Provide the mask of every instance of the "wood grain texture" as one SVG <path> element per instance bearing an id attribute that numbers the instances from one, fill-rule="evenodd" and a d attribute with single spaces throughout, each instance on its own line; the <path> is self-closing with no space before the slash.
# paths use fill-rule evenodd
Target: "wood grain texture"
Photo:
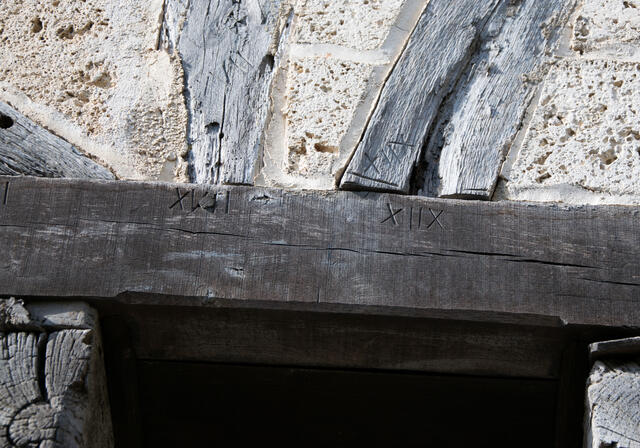
<path id="1" fill-rule="evenodd" d="M 595 363 L 590 376 L 587 391 L 587 406 L 585 448 L 635 448 L 640 447 L 640 366 L 635 358 L 625 361 L 602 360 Z"/>
<path id="2" fill-rule="evenodd" d="M 620 339 L 598 342 L 591 344 L 589 348 L 589 352 L 591 360 L 596 360 L 602 358 L 607 358 L 623 356 L 640 356 L 640 337 L 632 337 L 628 338 Z"/>
<path id="3" fill-rule="evenodd" d="M 432 125 L 437 117 L 439 108 L 444 98 L 451 90 L 473 54 L 479 35 L 494 9 L 500 4 L 500 0 L 490 0 L 479 2 L 472 0 L 430 0 L 405 49 L 385 85 L 369 124 L 341 181 L 341 188 L 388 191 L 408 193 L 412 174 Z"/>
<path id="4" fill-rule="evenodd" d="M 48 331 L 34 331 L 33 327 L 41 322 L 16 322 L 12 320 L 2 322 L 2 328 L 13 327 L 11 331 L 0 333 L 0 446 L 5 447 L 93 447 L 100 448 L 113 446 L 108 403 L 106 399 L 106 386 L 100 351 L 99 332 L 95 329 L 64 329 L 53 331 L 49 322 Z M 21 316 L 29 311 L 14 301 L 7 307 L 18 311 Z M 68 324 L 77 321 L 73 318 Z"/>
<path id="5" fill-rule="evenodd" d="M 226 309 L 215 307 L 162 307 L 143 305 L 127 305 L 123 312 L 132 335 L 134 349 L 139 359 L 170 361 L 191 361 L 275 365 L 292 365 L 326 368 L 346 368 L 436 372 L 456 374 L 505 376 L 539 378 L 558 378 L 565 336 L 559 323 L 554 326 L 511 325 L 449 320 L 258 309 Z"/>
<path id="6" fill-rule="evenodd" d="M 181 0 L 168 0 L 165 9 L 165 46 L 175 46 L 182 60 L 185 79 L 185 92 L 190 119 L 188 133 L 192 157 L 191 162 L 192 178 L 196 183 L 253 184 L 265 126 L 270 107 L 269 93 L 274 72 L 274 59 L 284 19 L 281 0 L 229 0 L 217 1 L 195 0 L 186 4 Z M 183 29 L 177 29 L 182 21 L 174 18 L 185 15 Z"/>
<path id="7" fill-rule="evenodd" d="M 90 159 L 69 143 L 37 125 L 5 103 L 0 102 L 0 175 L 26 175 L 46 177 L 86 178 L 105 179 L 114 179 L 115 177 L 109 170 Z"/>
<path id="8" fill-rule="evenodd" d="M 486 25 L 479 38 L 478 48 L 448 101 L 443 106 L 426 150 L 427 171 L 424 183 L 421 187 L 423 195 L 439 197 L 490 199 L 493 194 L 502 162 L 522 125 L 525 113 L 536 92 L 538 84 L 530 79 L 540 78 L 545 55 L 550 53 L 555 46 L 575 6 L 575 0 L 537 0 L 533 1 L 503 1 Z"/>
<path id="9" fill-rule="evenodd" d="M 0 295 L 51 297 L 115 297 L 124 292 L 151 293 L 193 298 L 195 304 L 206 298 L 419 309 L 468 310 L 534 314 L 557 317 L 571 323 L 638 326 L 640 322 L 640 210 L 632 207 L 538 205 L 441 200 L 380 194 L 298 192 L 246 187 L 212 187 L 155 183 L 84 181 L 0 177 L 0 197 L 9 192 L 0 204 L 0 247 L 4 247 L 0 267 Z"/>

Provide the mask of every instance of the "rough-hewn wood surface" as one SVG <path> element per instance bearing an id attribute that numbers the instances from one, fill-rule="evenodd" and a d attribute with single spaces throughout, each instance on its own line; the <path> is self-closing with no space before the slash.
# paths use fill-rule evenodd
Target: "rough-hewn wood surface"
<path id="1" fill-rule="evenodd" d="M 49 308 L 54 323 L 41 314 L 41 319 L 32 320 L 27 310 L 21 304 L 11 300 L 1 302 L 0 341 L 0 447 L 31 447 L 52 448 L 93 447 L 100 448 L 113 446 L 113 441 L 100 344 L 99 332 L 92 328 L 66 328 L 70 325 L 77 325 L 79 316 L 66 323 L 54 307 Z M 67 314 L 71 312 L 67 305 L 61 314 Z M 86 312 L 83 306 L 79 313 Z"/>
<path id="2" fill-rule="evenodd" d="M 503 1 L 479 34 L 476 52 L 469 62 L 453 94 L 443 106 L 426 150 L 427 174 L 421 193 L 428 196 L 490 199 L 493 194 L 501 165 L 522 124 L 525 113 L 539 85 L 533 80 L 542 78 L 541 68 L 544 56 L 556 43 L 575 5 L 575 0 L 536 0 L 532 1 Z M 457 2 L 450 2 L 454 8 Z"/>
<path id="3" fill-rule="evenodd" d="M 590 356 L 591 360 L 596 360 L 602 358 L 607 358 L 627 356 L 640 356 L 640 337 L 633 337 L 629 338 L 619 339 L 593 343 L 590 346 Z"/>
<path id="4" fill-rule="evenodd" d="M 263 0 L 249 1 L 227 0 L 217 2 L 197 0 L 186 3 L 182 0 L 168 0 L 165 6 L 164 41 L 169 48 L 175 47 L 181 56 L 186 84 L 185 93 L 189 116 L 188 137 L 192 152 L 191 168 L 193 180 L 198 183 L 252 184 L 270 105 L 269 96 L 279 38 L 285 20 L 282 1 Z"/>
<path id="5" fill-rule="evenodd" d="M 368 307 L 491 311 L 555 316 L 568 322 L 620 326 L 640 325 L 640 209 L 629 207 L 578 207 L 441 200 L 383 194 L 295 192 L 243 187 L 213 187 L 151 183 L 79 181 L 4 177 L 0 184 L 7 193 L 0 202 L 0 295 L 114 297 L 127 291 L 181 296 L 183 306 L 211 298 Z"/>
<path id="6" fill-rule="evenodd" d="M 114 175 L 107 169 L 93 161 L 84 155 L 72 145 L 36 124 L 5 103 L 0 102 L 0 175 L 28 175 L 46 177 L 86 178 L 105 179 L 115 179 Z"/>
<path id="7" fill-rule="evenodd" d="M 448 0 L 432 0 L 421 17 L 403 53 L 382 90 L 381 96 L 362 139 L 341 181 L 341 188 L 390 191 L 408 193 L 412 174 L 430 129 L 437 117 L 439 108 L 445 96 L 450 92 L 472 55 L 479 34 L 494 8 L 500 4 L 500 0 L 490 0 L 479 2 L 472 0 L 462 0 L 455 2 Z"/>
<path id="8" fill-rule="evenodd" d="M 595 363 L 590 376 L 587 391 L 587 406 L 585 448 L 635 448 L 640 447 L 640 366 L 638 362 L 640 352 L 634 357 L 626 360 L 614 359 L 600 360 Z"/>
<path id="9" fill-rule="evenodd" d="M 566 335 L 560 321 L 542 323 L 538 318 L 521 325 L 449 320 L 348 314 L 344 313 L 305 312 L 263 309 L 227 309 L 216 306 L 187 307 L 171 306 L 127 305 L 122 311 L 132 335 L 132 345 L 139 359 L 162 361 L 190 361 L 301 366 L 327 368 L 354 368 L 434 372 L 457 374 L 544 378 L 551 379 L 559 377 L 560 360 Z"/>
<path id="10" fill-rule="evenodd" d="M 536 77 L 546 51 L 557 42 L 559 27 L 565 25 L 575 1 L 555 0 L 519 2 L 500 0 L 479 2 L 470 0 L 432 0 L 423 14 L 405 50 L 382 90 L 381 96 L 363 137 L 341 181 L 341 188 L 400 192 L 421 191 L 423 195 L 441 197 L 475 197 L 487 199 L 492 196 L 501 163 L 520 127 L 525 112 L 535 92 L 535 83 L 523 82 L 523 76 Z M 425 174 L 416 171 L 425 145 L 427 149 Z"/>

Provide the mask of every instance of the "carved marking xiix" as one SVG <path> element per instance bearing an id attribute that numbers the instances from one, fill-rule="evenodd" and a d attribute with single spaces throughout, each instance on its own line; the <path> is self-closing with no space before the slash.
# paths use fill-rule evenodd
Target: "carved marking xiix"
<path id="1" fill-rule="evenodd" d="M 411 207 L 408 209 L 401 208 L 395 209 L 392 204 L 388 203 L 385 209 L 385 218 L 379 223 L 384 224 L 388 222 L 394 227 L 405 225 L 402 218 L 407 214 L 408 218 L 406 224 L 409 231 L 429 230 L 439 228 L 446 231 L 446 227 L 441 219 L 445 211 L 422 207 L 418 208 Z"/>

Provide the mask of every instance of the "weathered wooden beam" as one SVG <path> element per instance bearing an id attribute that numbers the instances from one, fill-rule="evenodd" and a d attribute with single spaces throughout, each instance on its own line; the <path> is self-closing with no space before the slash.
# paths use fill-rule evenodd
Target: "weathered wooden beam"
<path id="1" fill-rule="evenodd" d="M 608 358 L 624 356 L 633 356 L 640 355 L 640 337 L 633 337 L 628 338 L 597 342 L 590 345 L 590 359 L 593 361 L 603 358 Z"/>
<path id="2" fill-rule="evenodd" d="M 246 187 L 213 187 L 173 184 L 0 177 L 0 295 L 51 297 L 116 297 L 126 291 L 181 296 L 183 306 L 211 298 L 319 305 L 420 309 L 467 310 L 533 314 L 557 317 L 568 323 L 639 327 L 640 321 L 640 210 L 632 207 L 540 205 L 431 199 L 382 194 L 298 192 Z"/>
<path id="3" fill-rule="evenodd" d="M 72 145 L 36 124 L 5 103 L 0 102 L 0 175 L 26 175 L 46 177 L 88 178 L 103 179 L 114 179 L 115 177 L 110 171 L 87 157 Z"/>
<path id="4" fill-rule="evenodd" d="M 215 306 L 155 306 L 129 304 L 120 308 L 133 337 L 133 346 L 139 359 L 162 361 L 194 361 L 273 365 L 280 364 L 323 368 L 405 370 L 457 374 L 523 377 L 552 379 L 559 377 L 560 361 L 566 337 L 561 321 L 541 322 L 537 319 L 522 325 L 454 320 L 365 315 L 330 312 L 312 312 L 260 309 L 232 309 Z"/>
<path id="5" fill-rule="evenodd" d="M 81 304 L 76 307 L 69 304 L 44 304 L 25 308 L 20 302 L 11 299 L 0 301 L 0 447 L 92 447 L 101 448 L 114 446 L 102 359 L 99 331 L 96 327 L 97 319 L 93 312 Z M 34 317 L 29 314 L 33 309 Z"/>
<path id="6" fill-rule="evenodd" d="M 591 355 L 597 359 L 592 369 L 587 388 L 587 405 L 585 447 L 590 448 L 628 448 L 640 447 L 640 365 L 638 361 L 640 357 L 640 344 L 637 337 L 625 340 L 608 341 L 591 345 Z M 631 350 L 635 346 L 635 353 Z"/>
<path id="7" fill-rule="evenodd" d="M 388 191 L 408 193 L 412 174 L 432 125 L 437 117 L 439 108 L 445 96 L 453 89 L 458 78 L 466 66 L 474 51 L 479 35 L 494 9 L 500 4 L 500 0 L 490 0 L 479 2 L 472 0 L 431 0 L 419 21 L 403 53 L 381 92 L 381 96 L 362 139 L 341 181 L 341 188 Z"/>
<path id="8" fill-rule="evenodd" d="M 259 0 L 250 2 L 227 0 L 217 2 L 194 0 L 187 4 L 182 0 L 168 0 L 165 9 L 165 45 L 176 48 L 182 60 L 185 78 L 187 106 L 190 117 L 188 135 L 192 151 L 191 167 L 193 180 L 197 183 L 252 184 L 270 106 L 270 89 L 275 67 L 274 63 L 281 33 L 286 21 L 283 1 Z M 184 13 L 184 22 L 175 19 Z"/>
<path id="9" fill-rule="evenodd" d="M 443 106 L 425 153 L 427 172 L 421 194 L 438 197 L 490 199 L 493 194 L 501 165 L 522 124 L 525 113 L 535 95 L 539 80 L 543 77 L 543 58 L 553 50 L 575 6 L 574 0 L 537 0 L 533 1 L 504 1 L 488 22 L 479 38 L 479 46 L 450 98 Z"/>

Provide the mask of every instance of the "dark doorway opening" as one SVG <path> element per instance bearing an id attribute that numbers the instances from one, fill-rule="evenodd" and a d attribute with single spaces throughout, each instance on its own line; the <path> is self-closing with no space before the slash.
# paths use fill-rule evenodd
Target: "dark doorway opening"
<path id="1" fill-rule="evenodd" d="M 197 363 L 138 361 L 141 415 L 145 447 L 199 446 L 306 446 L 507 447 L 553 447 L 558 382 L 547 380 L 446 376 L 398 372 L 316 369 Z"/>

